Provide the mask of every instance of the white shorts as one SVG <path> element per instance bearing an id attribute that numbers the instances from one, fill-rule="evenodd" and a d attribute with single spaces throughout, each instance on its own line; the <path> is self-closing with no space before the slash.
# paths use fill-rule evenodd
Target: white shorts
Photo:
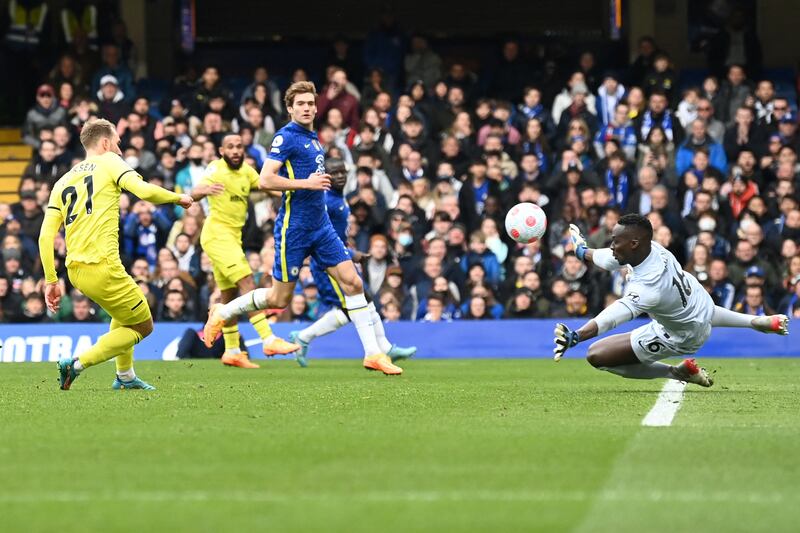
<path id="1" fill-rule="evenodd" d="M 710 323 L 699 323 L 693 328 L 681 333 L 676 333 L 669 331 L 653 319 L 649 323 L 635 329 L 631 333 L 631 346 L 638 359 L 643 363 L 648 363 L 672 357 L 678 357 L 695 353 L 700 349 L 710 336 L 712 327 Z"/>

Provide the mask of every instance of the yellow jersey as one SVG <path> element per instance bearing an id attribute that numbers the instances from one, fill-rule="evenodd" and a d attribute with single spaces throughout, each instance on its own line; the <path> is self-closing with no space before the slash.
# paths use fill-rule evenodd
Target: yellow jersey
<path id="1" fill-rule="evenodd" d="M 51 193 L 47 209 L 58 211 L 55 217 L 46 217 L 43 229 L 46 224 L 55 225 L 62 221 L 65 228 L 67 251 L 66 265 L 76 262 L 87 263 L 99 263 L 104 260 L 119 261 L 119 233 L 120 215 L 119 200 L 122 189 L 127 190 L 141 198 L 156 203 L 177 202 L 181 195 L 149 184 L 116 153 L 108 152 L 101 155 L 90 157 L 76 165 L 56 182 Z"/>
<path id="2" fill-rule="evenodd" d="M 207 196 L 209 204 L 209 216 L 205 222 L 203 228 L 211 230 L 215 228 L 241 230 L 245 223 L 247 215 L 248 197 L 251 191 L 259 188 L 259 173 L 245 162 L 239 169 L 231 169 L 223 158 L 210 162 L 200 183 L 202 185 L 223 184 L 225 189 L 221 194 Z"/>

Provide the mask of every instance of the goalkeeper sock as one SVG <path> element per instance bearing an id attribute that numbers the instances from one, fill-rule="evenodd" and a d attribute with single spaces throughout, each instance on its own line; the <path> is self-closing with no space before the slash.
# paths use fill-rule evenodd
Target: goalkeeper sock
<path id="1" fill-rule="evenodd" d="M 346 314 L 340 309 L 331 309 L 316 321 L 298 333 L 298 338 L 307 344 L 317 337 L 326 335 L 335 331 L 349 322 Z"/>
<path id="2" fill-rule="evenodd" d="M 240 339 L 238 328 L 238 324 L 234 324 L 230 326 L 224 326 L 222 330 L 225 348 L 225 352 L 230 352 L 237 353 L 240 349 L 239 345 Z"/>
<path id="3" fill-rule="evenodd" d="M 658 362 L 648 363 L 622 365 L 611 367 L 598 367 L 599 370 L 603 370 L 630 379 L 648 379 L 667 378 L 680 379 L 675 376 L 673 366 Z"/>
<path id="4" fill-rule="evenodd" d="M 345 305 L 351 320 L 355 326 L 363 347 L 366 357 L 382 353 L 378 345 L 372 322 L 372 319 L 364 293 L 352 296 L 345 295 Z"/>
<path id="5" fill-rule="evenodd" d="M 719 306 L 715 306 L 712 319 L 712 327 L 727 327 L 748 328 L 752 328 L 752 321 L 754 316 L 736 312 L 727 309 Z"/>
<path id="6" fill-rule="evenodd" d="M 242 314 L 251 312 L 266 308 L 270 290 L 265 288 L 259 288 L 236 298 L 230 302 L 220 307 L 220 316 L 226 321 Z"/>
<path id="7" fill-rule="evenodd" d="M 126 352 L 143 339 L 137 331 L 127 327 L 122 327 L 112 330 L 100 337 L 95 345 L 85 352 L 79 357 L 80 364 L 85 368 L 101 363 L 121 353 Z"/>
<path id="8" fill-rule="evenodd" d="M 383 353 L 388 353 L 392 346 L 391 342 L 389 342 L 386 336 L 384 326 L 381 318 L 375 307 L 374 302 L 369 302 L 368 307 L 372 321 L 376 339 L 379 347 Z"/>

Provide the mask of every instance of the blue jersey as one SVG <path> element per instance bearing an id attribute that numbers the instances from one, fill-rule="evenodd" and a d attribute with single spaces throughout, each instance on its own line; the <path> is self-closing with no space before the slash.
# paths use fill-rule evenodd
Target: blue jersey
<path id="1" fill-rule="evenodd" d="M 328 275 L 324 268 L 313 256 L 310 262 L 312 275 L 317 286 L 323 311 L 335 306 L 345 309 L 344 297 L 342 292 L 335 280 Z M 328 216 L 336 233 L 343 243 L 347 243 L 347 232 L 350 209 L 341 192 L 331 190 L 326 192 L 325 199 Z"/>
<path id="2" fill-rule="evenodd" d="M 325 195 L 325 200 L 327 212 L 331 222 L 337 234 L 343 243 L 347 243 L 347 235 L 348 221 L 350 213 L 350 209 L 346 202 L 342 193 L 332 190 L 328 190 Z"/>
<path id="3" fill-rule="evenodd" d="M 278 174 L 289 179 L 307 179 L 309 175 L 316 172 L 324 173 L 325 156 L 324 151 L 315 133 L 291 121 L 275 134 L 267 158 L 284 163 Z M 294 228 L 307 230 L 320 227 L 327 220 L 324 195 L 323 191 L 296 190 L 284 192 L 282 203 L 278 216 L 285 226 Z"/>

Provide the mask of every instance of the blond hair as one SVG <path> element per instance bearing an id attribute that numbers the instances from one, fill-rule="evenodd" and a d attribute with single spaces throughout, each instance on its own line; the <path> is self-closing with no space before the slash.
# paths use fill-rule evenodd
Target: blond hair
<path id="1" fill-rule="evenodd" d="M 309 93 L 313 94 L 316 99 L 317 95 L 315 86 L 313 82 L 305 81 L 300 81 L 292 84 L 287 90 L 284 97 L 284 103 L 287 108 L 293 106 L 294 100 L 295 97 L 300 94 Z"/>
<path id="2" fill-rule="evenodd" d="M 86 150 L 94 147 L 100 139 L 104 138 L 113 139 L 116 128 L 111 122 L 105 119 L 93 119 L 86 122 L 83 127 L 80 134 L 80 142 Z"/>

